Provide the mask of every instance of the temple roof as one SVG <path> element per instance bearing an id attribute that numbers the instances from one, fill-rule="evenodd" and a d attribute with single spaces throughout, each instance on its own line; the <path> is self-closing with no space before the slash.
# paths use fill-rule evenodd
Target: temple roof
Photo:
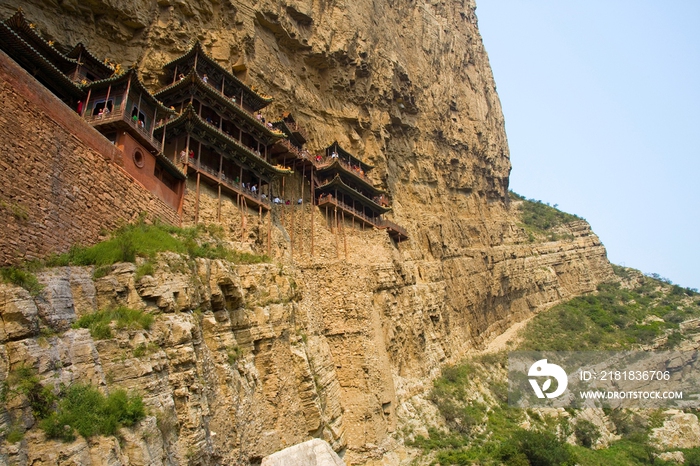
<path id="1" fill-rule="evenodd" d="M 80 87 L 67 77 L 64 73 L 36 48 L 25 40 L 12 28 L 5 22 L 0 22 L 0 45 L 5 52 L 16 61 L 31 74 L 35 75 L 40 71 L 45 79 L 44 85 L 59 89 L 64 92 L 69 96 L 80 99 L 85 97 L 85 93 Z"/>
<path id="2" fill-rule="evenodd" d="M 160 151 L 156 156 L 157 161 L 162 164 L 167 171 L 176 178 L 182 180 L 186 179 L 186 174 L 182 172 L 178 166 L 177 166 Z"/>
<path id="3" fill-rule="evenodd" d="M 331 174 L 337 174 L 349 184 L 358 183 L 364 188 L 368 190 L 374 195 L 383 194 L 386 192 L 385 191 L 375 187 L 370 181 L 354 171 L 339 159 L 336 159 L 327 165 L 321 166 L 317 169 L 317 173 L 322 174 L 330 173 Z M 351 181 L 347 181 L 349 177 Z"/>
<path id="4" fill-rule="evenodd" d="M 346 184 L 337 174 L 333 179 L 315 188 L 317 192 L 331 192 L 337 189 L 339 191 L 347 195 L 356 200 L 373 211 L 378 212 L 381 214 L 390 211 L 391 207 L 385 207 L 378 204 L 374 201 Z"/>
<path id="5" fill-rule="evenodd" d="M 77 61 L 64 55 L 40 35 L 33 24 L 27 21 L 22 11 L 20 10 L 5 21 L 5 24 L 47 60 L 60 70 L 65 73 L 74 69 L 78 65 Z"/>
<path id="6" fill-rule="evenodd" d="M 325 149 L 330 154 L 334 149 L 338 153 L 340 157 L 348 161 L 352 164 L 360 166 L 364 172 L 367 172 L 375 167 L 366 163 L 361 160 L 347 151 L 340 147 L 337 141 L 335 141 Z"/>
<path id="7" fill-rule="evenodd" d="M 151 94 L 141 81 L 135 68 L 131 68 L 127 72 L 104 79 L 96 81 L 83 85 L 82 86 L 83 89 L 89 89 L 93 90 L 105 88 L 111 85 L 112 86 L 131 80 L 131 91 L 141 92 L 142 96 L 142 99 L 144 99 L 153 106 L 157 108 L 159 112 L 174 114 L 175 111 L 166 107 Z"/>
<path id="8" fill-rule="evenodd" d="M 290 173 L 290 170 L 272 165 L 256 154 L 250 149 L 206 122 L 197 113 L 192 105 L 188 105 L 178 117 L 155 128 L 155 132 L 162 135 L 162 131 L 169 132 L 176 129 L 182 129 L 200 139 L 205 138 L 207 143 L 223 154 L 226 158 L 231 159 L 264 178 L 272 179 L 280 175 Z"/>
<path id="9" fill-rule="evenodd" d="M 78 43 L 66 56 L 76 60 L 76 63 L 83 65 L 87 68 L 100 75 L 101 76 L 109 77 L 113 75 L 114 69 L 93 55 L 82 43 Z"/>
<path id="10" fill-rule="evenodd" d="M 227 95 L 236 95 L 238 99 L 242 90 L 245 97 L 245 102 L 256 111 L 268 105 L 274 98 L 261 95 L 239 79 L 231 72 L 227 70 L 205 52 L 200 41 L 198 39 L 188 52 L 166 64 L 163 68 L 167 70 L 173 70 L 176 66 L 180 66 L 188 62 L 193 58 L 201 59 L 206 63 L 224 75 L 226 82 L 224 87 Z"/>
<path id="11" fill-rule="evenodd" d="M 210 85 L 204 82 L 193 67 L 188 74 L 182 79 L 178 80 L 174 83 L 161 89 L 153 95 L 157 98 L 166 101 L 168 96 L 176 94 L 179 92 L 185 92 L 188 96 L 192 95 L 191 88 L 193 86 L 214 99 L 231 112 L 244 120 L 269 138 L 285 138 L 284 134 L 281 134 L 268 128 L 261 122 L 256 119 L 252 114 L 231 101 Z"/>

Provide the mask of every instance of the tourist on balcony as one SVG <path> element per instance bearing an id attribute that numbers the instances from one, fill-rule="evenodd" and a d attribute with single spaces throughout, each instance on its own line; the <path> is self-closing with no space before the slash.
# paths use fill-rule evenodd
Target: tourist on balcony
<path id="1" fill-rule="evenodd" d="M 105 106 L 103 110 L 103 117 L 106 118 L 110 112 L 109 108 Z"/>
<path id="2" fill-rule="evenodd" d="M 195 154 L 193 150 L 194 149 L 190 149 L 189 154 L 189 159 L 190 159 L 194 160 L 195 156 Z"/>
<path id="3" fill-rule="evenodd" d="M 276 196 L 273 201 L 273 203 L 278 204 L 282 204 L 282 202 L 280 198 Z"/>
<path id="4" fill-rule="evenodd" d="M 181 80 L 185 78 L 184 74 L 180 73 L 178 77 L 178 80 Z"/>
<path id="5" fill-rule="evenodd" d="M 256 116 L 256 118 L 257 120 L 262 122 L 263 120 L 264 122 L 261 112 L 258 112 Z"/>
<path id="6" fill-rule="evenodd" d="M 334 150 L 331 156 L 331 158 L 335 159 L 339 158 L 339 157 L 338 153 Z"/>
<path id="7" fill-rule="evenodd" d="M 301 198 L 299 198 L 297 202 L 298 205 L 301 205 L 303 203 L 303 199 Z"/>
<path id="8" fill-rule="evenodd" d="M 82 116 L 82 113 L 84 104 L 82 100 L 80 100 L 79 102 L 78 100 L 77 108 L 76 110 L 78 114 Z"/>
<path id="9" fill-rule="evenodd" d="M 104 114 L 104 109 L 100 109 L 98 115 L 97 114 L 97 119 L 102 119 Z"/>
<path id="10" fill-rule="evenodd" d="M 252 185 L 250 189 L 253 194 L 255 195 L 257 192 L 257 185 L 253 184 L 255 185 Z"/>
<path id="11" fill-rule="evenodd" d="M 184 164 L 185 163 L 187 162 L 187 153 L 185 149 L 183 149 L 180 153 L 180 162 Z"/>
<path id="12" fill-rule="evenodd" d="M 204 74 L 203 75 L 202 80 L 204 83 L 208 83 L 208 77 L 206 73 Z"/>

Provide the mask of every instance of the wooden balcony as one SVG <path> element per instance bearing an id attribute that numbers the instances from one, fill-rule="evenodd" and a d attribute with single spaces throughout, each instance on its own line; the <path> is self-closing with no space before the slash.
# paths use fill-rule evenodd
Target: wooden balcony
<path id="1" fill-rule="evenodd" d="M 203 164 L 199 165 L 194 161 L 186 164 L 188 170 L 199 174 L 209 181 L 218 185 L 220 184 L 224 189 L 232 193 L 240 195 L 248 202 L 267 211 L 271 209 L 271 203 L 269 198 L 263 198 L 262 193 L 254 193 L 249 190 L 244 188 L 241 184 L 227 177 L 223 174 L 214 169 Z"/>
<path id="2" fill-rule="evenodd" d="M 85 120 L 95 127 L 99 127 L 103 131 L 106 129 L 121 129 L 125 128 L 129 130 L 129 133 L 148 149 L 157 153 L 162 151 L 161 141 L 153 137 L 150 130 L 140 124 L 140 122 L 135 122 L 131 116 L 121 108 L 117 107 L 115 111 L 111 112 L 106 115 L 85 115 Z M 152 127 L 156 122 L 151 122 Z"/>

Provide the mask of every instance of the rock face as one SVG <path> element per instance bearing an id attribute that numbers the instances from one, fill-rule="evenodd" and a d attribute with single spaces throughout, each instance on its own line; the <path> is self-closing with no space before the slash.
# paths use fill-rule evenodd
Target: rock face
<path id="1" fill-rule="evenodd" d="M 245 74 L 250 83 L 276 98 L 268 112 L 290 111 L 307 128 L 312 151 L 335 141 L 377 167 L 369 175 L 392 197 L 393 219 L 407 228 L 410 240 L 397 245 L 382 231 L 362 231 L 347 224 L 341 231 L 329 228 L 322 211 L 315 210 L 315 255 L 306 242 L 310 225 L 283 213 L 271 227 L 272 265 L 241 265 L 201 260 L 191 264 L 176 256 L 160 257 L 155 274 L 134 282 L 134 264 L 119 264 L 105 277 L 93 281 L 90 269 L 66 268 L 41 274 L 44 292 L 36 299 L 17 287 L 0 286 L 0 377 L 24 363 L 33 366 L 42 379 L 53 383 L 90 382 L 106 390 L 119 386 L 142 392 L 152 416 L 117 439 L 99 438 L 64 444 L 44 439 L 27 405 L 8 405 L 0 414 L 0 428 L 19 424 L 27 432 L 20 443 L 0 445 L 2 462 L 30 464 L 257 464 L 265 456 L 313 437 L 324 438 L 350 464 L 362 464 L 396 456 L 399 423 L 415 408 L 410 399 L 424 392 L 443 364 L 456 360 L 513 323 L 566 298 L 592 290 L 612 273 L 603 246 L 584 221 L 567 226 L 568 240 L 531 243 L 509 207 L 507 190 L 510 167 L 503 118 L 488 61 L 477 28 L 474 3 L 467 0 L 450 4 L 395 1 L 336 3 L 262 0 L 250 3 L 157 0 L 145 2 L 28 0 L 21 6 L 45 37 L 59 45 L 85 42 L 96 55 L 119 59 L 124 66 L 137 63 L 147 83 L 157 89 L 160 66 L 188 49 L 191 39 L 198 38 L 213 58 Z M 121 331 L 114 339 L 94 341 L 87 331 L 69 328 L 79 315 L 119 304 L 149 311 L 157 316 L 152 331 Z M 224 231 L 242 247 L 264 252 L 265 225 L 254 214 L 243 218 L 225 203 Z M 202 197 L 200 219 L 216 219 L 215 201 Z M 16 10 L 16 3 L 0 0 L 0 14 L 6 17 Z"/>
<path id="2" fill-rule="evenodd" d="M 261 466 L 285 466 L 289 465 L 304 466 L 345 466 L 345 464 L 339 456 L 335 453 L 327 442 L 319 439 L 313 439 L 306 442 L 290 447 L 266 457 L 262 461 Z"/>

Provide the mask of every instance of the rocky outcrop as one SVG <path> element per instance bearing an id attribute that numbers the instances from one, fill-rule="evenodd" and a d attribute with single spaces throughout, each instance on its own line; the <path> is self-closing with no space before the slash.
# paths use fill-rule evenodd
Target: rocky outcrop
<path id="1" fill-rule="evenodd" d="M 345 466 L 345 463 L 340 458 L 332 449 L 328 443 L 318 439 L 313 439 L 306 442 L 290 447 L 266 457 L 262 461 L 262 466 L 284 466 L 288 465 L 309 466 Z"/>
<path id="2" fill-rule="evenodd" d="M 120 386 L 142 393 L 152 414 L 135 429 L 125 431 L 120 442 L 105 438 L 62 444 L 44 439 L 27 405 L 8 405 L 1 418 L 4 427 L 19 424 L 27 433 L 19 444 L 2 444 L 1 458 L 19 464 L 98 463 L 109 457 L 109 464 L 247 464 L 313 437 L 325 439 L 351 465 L 396 458 L 398 424 L 417 406 L 405 401 L 425 391 L 443 364 L 457 360 L 517 321 L 566 298 L 591 290 L 612 274 L 603 246 L 584 221 L 568 225 L 564 241 L 531 242 L 510 209 L 507 191 L 510 164 L 500 104 L 479 33 L 473 3 L 357 2 L 350 4 L 262 0 L 256 3 L 161 1 L 140 3 L 115 1 L 57 2 L 30 0 L 21 4 L 40 32 L 60 46 L 83 41 L 98 55 L 138 66 L 146 82 L 156 89 L 162 65 L 187 49 L 191 40 L 197 37 L 211 56 L 276 99 L 267 116 L 289 109 L 308 132 L 311 151 L 335 141 L 377 167 L 369 175 L 392 197 L 392 218 L 407 228 L 411 240 L 395 244 L 383 230 L 363 230 L 346 221 L 342 228 L 333 227 L 321 210 L 314 211 L 314 256 L 310 254 L 311 210 L 279 213 L 270 226 L 253 211 L 242 216 L 234 202 L 222 202 L 223 233 L 239 248 L 265 253 L 269 241 L 274 262 L 263 265 L 236 265 L 219 261 L 189 262 L 174 254 L 160 257 L 155 274 L 135 281 L 134 264 L 119 264 L 106 276 L 93 281 L 90 268 L 64 268 L 40 274 L 45 289 L 37 299 L 16 287 L 0 287 L 0 372 L 3 378 L 20 364 L 31 364 L 46 382 L 91 382 L 106 391 Z M 124 330 L 112 339 L 94 341 L 86 330 L 69 328 L 81 314 L 121 304 L 153 313 L 157 319 L 151 331 Z M 203 194 L 199 207 L 199 220 L 218 223 L 217 202 Z M 0 1 L 0 14 L 7 16 L 17 8 L 13 2 Z"/>
<path id="3" fill-rule="evenodd" d="M 17 287 L 0 285 L 0 304 L 3 378 L 23 364 L 34 368 L 44 382 L 53 384 L 90 383 L 107 392 L 118 387 L 142 393 L 151 415 L 134 429 L 124 429 L 119 444 L 107 439 L 78 440 L 69 446 L 44 438 L 28 406 L 8 404 L 2 417 L 4 429 L 19 425 L 28 432 L 20 444 L 6 444 L 0 452 L 11 463 L 51 462 L 58 450 L 64 459 L 85 464 L 100 464 L 88 458 L 114 457 L 114 464 L 245 464 L 312 437 L 321 437 L 344 454 L 347 464 L 361 464 L 398 448 L 395 435 L 402 411 L 415 409 L 417 401 L 405 402 L 426 390 L 442 364 L 453 361 L 512 321 L 595 284 L 594 270 L 604 270 L 604 250 L 590 234 L 562 243 L 513 245 L 491 261 L 507 282 L 483 290 L 485 266 L 468 263 L 472 268 L 448 278 L 429 281 L 425 270 L 400 261 L 384 232 L 367 230 L 349 237 L 354 252 L 347 261 L 324 256 L 308 263 L 244 265 L 199 259 L 193 262 L 175 254 L 162 254 L 153 274 L 135 280 L 135 264 L 116 264 L 107 276 L 92 280 L 92 268 L 70 267 L 54 269 L 38 274 L 44 288 L 38 298 Z M 120 305 L 147 311 L 156 317 L 151 330 L 120 330 L 109 340 L 93 340 L 88 330 L 71 328 L 80 315 Z M 490 299 L 467 314 L 455 302 L 476 303 L 486 295 Z M 456 282 L 473 274 L 471 287 L 456 290 Z"/>

